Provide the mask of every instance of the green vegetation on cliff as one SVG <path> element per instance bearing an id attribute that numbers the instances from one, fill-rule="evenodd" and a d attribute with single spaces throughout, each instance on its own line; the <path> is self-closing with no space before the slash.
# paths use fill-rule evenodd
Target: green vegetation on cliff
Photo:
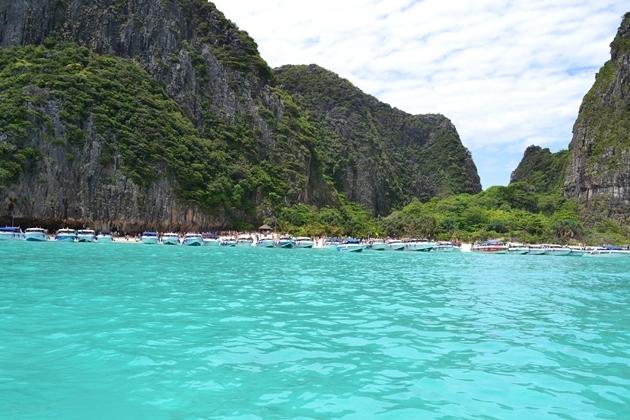
<path id="1" fill-rule="evenodd" d="M 544 149 L 537 146 L 530 146 L 526 150 L 522 159 L 518 166 L 512 174 L 511 179 L 512 184 L 518 182 L 527 184 L 532 190 L 541 193 L 561 193 L 564 183 L 569 154 L 567 149 L 556 153 L 551 153 L 549 149 Z"/>
<path id="2" fill-rule="evenodd" d="M 423 201 L 436 197 L 465 192 L 474 193 L 481 189 L 476 169 L 469 153 L 462 144 L 454 127 L 446 118 L 440 115 L 423 115 L 413 116 L 391 107 L 366 94 L 346 80 L 329 71 L 315 65 L 305 66 L 284 66 L 274 71 L 278 84 L 292 94 L 298 105 L 307 111 L 310 119 L 319 132 L 318 154 L 322 157 L 325 172 L 334 182 L 338 190 L 344 192 L 351 200 L 359 202 L 370 208 L 377 215 L 388 214 L 392 209 L 408 204 L 414 197 Z"/>
<path id="3" fill-rule="evenodd" d="M 44 158 L 38 150 L 46 147 L 41 142 L 63 151 L 68 159 L 81 158 L 88 142 L 95 142 L 100 150 L 99 163 L 105 167 L 117 166 L 136 184 L 146 186 L 161 177 L 177 180 L 178 194 L 209 212 L 220 211 L 234 212 L 242 219 L 250 219 L 255 212 L 256 195 L 269 196 L 275 206 L 292 192 L 294 185 L 303 185 L 305 181 L 291 149 L 271 162 L 257 155 L 251 143 L 255 137 L 245 124 L 226 125 L 216 122 L 202 135 L 180 108 L 146 72 L 131 60 L 95 54 L 83 47 L 67 43 L 57 44 L 51 39 L 46 45 L 0 49 L 0 186 L 9 186 L 23 171 L 36 172 L 38 159 Z M 312 144 L 313 138 L 308 136 L 309 125 L 295 114 L 277 121 L 279 132 L 299 138 L 298 144 Z"/>

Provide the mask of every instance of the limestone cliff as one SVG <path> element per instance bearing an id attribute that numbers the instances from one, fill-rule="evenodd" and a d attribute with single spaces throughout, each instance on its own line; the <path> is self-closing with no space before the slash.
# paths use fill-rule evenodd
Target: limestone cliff
<path id="1" fill-rule="evenodd" d="M 346 80 L 316 65 L 304 66 L 284 66 L 273 71 L 280 86 L 290 92 L 298 103 L 305 109 L 328 143 L 322 143 L 326 150 L 321 154 L 326 158 L 326 173 L 333 178 L 335 185 L 351 199 L 360 202 L 373 209 L 375 214 L 386 214 L 394 208 L 408 204 L 413 197 L 425 200 L 438 196 L 461 193 L 475 193 L 481 190 L 480 180 L 470 154 L 462 144 L 455 128 L 449 120 L 441 115 L 411 115 L 389 106 L 366 94 Z"/>
<path id="2" fill-rule="evenodd" d="M 376 123 L 380 137 L 392 129 L 394 140 L 361 149 L 362 160 L 342 161 L 340 152 L 358 145 L 330 127 L 313 122 L 292 95 L 276 85 L 273 74 L 259 54 L 255 42 L 206 0 L 0 0 L 0 216 L 78 221 L 98 226 L 128 229 L 153 226 L 160 229 L 233 226 L 240 220 L 253 224 L 273 216 L 278 208 L 296 203 L 336 206 L 337 188 L 380 214 L 414 196 L 425 198 L 454 191 L 477 191 L 477 173 L 453 126 L 442 116 L 408 117 L 397 111 L 385 114 L 392 124 Z M 436 160 L 429 150 L 456 150 L 444 160 Z M 356 140 L 363 132 L 348 135 Z M 345 130 L 358 129 L 349 124 Z"/>
<path id="3" fill-rule="evenodd" d="M 617 35 L 611 46 L 611 58 L 598 73 L 594 85 L 584 99 L 573 132 L 573 137 L 570 147 L 570 159 L 565 182 L 565 194 L 569 197 L 576 198 L 581 203 L 584 216 L 590 219 L 598 219 L 610 217 L 626 223 L 630 223 L 630 12 L 624 18 Z"/>

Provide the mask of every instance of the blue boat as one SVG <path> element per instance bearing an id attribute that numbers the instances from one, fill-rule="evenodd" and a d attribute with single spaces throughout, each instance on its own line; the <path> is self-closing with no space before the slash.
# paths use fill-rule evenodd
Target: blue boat
<path id="1" fill-rule="evenodd" d="M 24 239 L 24 235 L 20 227 L 11 227 L 7 226 L 5 227 L 0 228 L 0 240 L 20 240 Z"/>

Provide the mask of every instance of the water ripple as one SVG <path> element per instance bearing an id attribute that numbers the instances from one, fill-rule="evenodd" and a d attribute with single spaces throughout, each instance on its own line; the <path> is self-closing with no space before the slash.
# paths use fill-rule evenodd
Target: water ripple
<path id="1" fill-rule="evenodd" d="M 630 261 L 524 256 L 494 256 L 397 253 L 340 254 L 322 251 L 284 250 L 0 243 L 0 413 L 9 418 L 84 418 L 93 416 L 136 418 L 278 417 L 419 418 L 429 417 L 546 418 L 630 417 Z"/>

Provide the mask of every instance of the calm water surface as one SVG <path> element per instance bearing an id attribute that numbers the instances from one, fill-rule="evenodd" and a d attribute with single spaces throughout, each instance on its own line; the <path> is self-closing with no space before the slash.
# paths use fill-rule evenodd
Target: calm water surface
<path id="1" fill-rule="evenodd" d="M 630 261 L 567 257 L 392 253 L 339 254 L 331 251 L 224 248 L 192 248 L 163 246 L 2 242 L 0 246 L 0 418 L 197 418 L 204 417 L 271 418 L 275 417 L 428 418 L 444 416 L 502 418 L 630 418 Z"/>

